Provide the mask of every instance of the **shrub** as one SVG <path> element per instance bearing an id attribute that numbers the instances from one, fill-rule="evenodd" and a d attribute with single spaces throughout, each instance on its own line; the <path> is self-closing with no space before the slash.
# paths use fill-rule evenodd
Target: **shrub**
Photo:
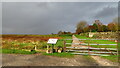
<path id="1" fill-rule="evenodd" d="M 35 47 L 31 46 L 25 46 L 20 49 L 33 49 Z"/>
<path id="2" fill-rule="evenodd" d="M 37 47 L 37 49 L 42 49 L 47 48 L 47 43 L 45 42 L 41 42 L 40 44 L 36 45 Z"/>

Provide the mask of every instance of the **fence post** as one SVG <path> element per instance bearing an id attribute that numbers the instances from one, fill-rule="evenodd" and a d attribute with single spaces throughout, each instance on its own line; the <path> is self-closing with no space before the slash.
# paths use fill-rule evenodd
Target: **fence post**
<path id="1" fill-rule="evenodd" d="M 89 43 L 90 39 L 88 42 L 88 55 L 90 55 L 90 51 L 89 53 L 90 50 L 89 49 Z"/>
<path id="2" fill-rule="evenodd" d="M 54 44 L 52 44 L 52 53 L 54 53 Z"/>
<path id="3" fill-rule="evenodd" d="M 117 57 L 119 58 L 119 49 L 118 45 L 119 43 L 117 41 L 117 48 L 116 46 L 117 52 Z M 119 59 L 118 60 L 119 63 Z"/>
<path id="4" fill-rule="evenodd" d="M 65 53 L 66 51 L 66 41 L 64 39 L 64 49 L 63 49 Z"/>

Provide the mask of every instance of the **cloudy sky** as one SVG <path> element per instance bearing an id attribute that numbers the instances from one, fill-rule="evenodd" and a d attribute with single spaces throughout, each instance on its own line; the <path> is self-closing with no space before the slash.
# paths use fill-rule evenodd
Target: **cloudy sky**
<path id="1" fill-rule="evenodd" d="M 100 20 L 102 23 L 107 24 L 110 22 L 112 22 L 112 20 L 118 16 L 118 3 L 116 2 L 6 2 L 2 3 L 2 24 L 3 34 L 47 34 L 56 33 L 61 30 L 64 31 L 76 32 L 75 31 L 76 24 L 80 21 L 84 21 L 83 20 L 87 21 L 88 24 L 92 24 L 95 20 Z"/>

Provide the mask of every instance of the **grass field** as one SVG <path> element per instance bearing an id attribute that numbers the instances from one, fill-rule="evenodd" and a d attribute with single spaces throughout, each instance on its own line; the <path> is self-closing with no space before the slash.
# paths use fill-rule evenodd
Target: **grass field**
<path id="1" fill-rule="evenodd" d="M 17 54 L 33 54 L 37 53 L 34 51 L 30 52 L 31 51 L 25 51 L 28 50 L 34 50 L 34 46 L 36 45 L 37 49 L 41 50 L 44 55 L 48 55 L 62 57 L 72 57 L 74 56 L 69 53 L 59 53 L 47 54 L 45 53 L 47 45 L 51 45 L 49 44 L 47 44 L 47 40 L 50 38 L 58 38 L 58 40 L 57 44 L 54 45 L 54 47 L 58 47 L 59 46 L 63 47 L 64 43 L 64 40 L 67 39 L 72 39 L 72 35 L 3 35 L 2 46 L 2 52 L 0 52 L 1 53 L 3 53 L 14 54 L 12 53 Z M 113 41 L 103 40 L 96 40 L 92 41 L 86 40 L 87 41 L 83 40 L 81 40 L 85 43 L 89 43 L 88 42 L 92 44 L 92 43 L 101 44 L 117 44 Z M 118 56 L 107 56 L 109 57 L 104 57 L 102 58 L 108 59 L 114 62 L 118 61 L 117 60 L 117 58 L 114 58 Z M 84 36 L 76 35 L 75 35 L 77 38 L 82 39 L 92 39 L 94 38 L 89 38 Z M 99 45 L 102 47 L 117 48 L 114 46 L 109 46 L 111 45 L 103 46 Z M 72 40 L 66 40 L 66 43 L 72 43 Z M 93 47 L 98 47 L 100 46 L 96 46 L 90 45 Z M 70 45 L 65 45 L 68 46 L 72 46 Z M 24 50 L 22 49 L 26 49 L 27 50 Z"/>
<path id="2" fill-rule="evenodd" d="M 96 44 L 118 44 L 116 42 L 108 40 L 79 40 L 82 41 L 85 43 Z M 90 46 L 98 48 L 102 47 L 105 48 L 109 48 L 107 47 L 112 48 L 116 48 L 118 46 L 114 45 L 90 45 Z M 95 38 L 84 37 L 86 36 L 75 35 L 77 38 L 82 39 L 93 39 Z"/>
<path id="3" fill-rule="evenodd" d="M 72 40 L 64 40 L 67 39 L 72 39 L 72 35 L 62 35 L 58 36 L 63 38 L 61 39 L 60 39 L 56 42 L 58 43 L 54 45 L 57 46 L 63 46 L 64 45 L 64 41 L 67 43 L 72 43 Z M 68 46 L 72 46 L 70 45 L 65 45 Z"/>
<path id="4" fill-rule="evenodd" d="M 2 45 L 2 49 L 3 49 L 2 53 L 18 53 L 18 52 L 22 54 L 26 54 L 24 53 L 29 54 L 33 54 L 31 52 L 27 52 L 26 50 L 25 52 L 21 49 L 30 50 L 34 50 L 35 45 L 37 46 L 35 47 L 41 51 L 45 51 L 47 47 L 47 45 L 51 45 L 52 44 L 47 44 L 47 40 L 50 38 L 58 38 L 58 40 L 57 44 L 54 45 L 54 47 L 58 47 L 59 46 L 63 47 L 64 43 L 64 40 L 67 39 L 71 39 L 71 35 L 59 35 L 61 36 L 57 35 L 3 35 Z M 71 41 L 66 41 L 69 42 L 73 42 Z"/>

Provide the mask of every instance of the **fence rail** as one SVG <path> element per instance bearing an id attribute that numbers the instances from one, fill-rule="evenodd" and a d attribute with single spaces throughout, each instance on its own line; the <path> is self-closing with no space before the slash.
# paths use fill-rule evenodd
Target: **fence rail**
<path id="1" fill-rule="evenodd" d="M 117 50 L 117 48 L 98 48 L 86 47 L 67 47 L 65 48 L 69 48 L 80 49 L 88 49 L 101 50 Z"/>
<path id="2" fill-rule="evenodd" d="M 110 54 L 114 55 L 118 55 L 118 48 L 117 50 L 118 44 L 103 44 L 89 43 L 91 42 L 85 43 L 80 43 L 82 42 L 78 43 L 66 43 L 66 40 L 74 40 L 72 39 L 65 39 L 64 42 L 64 47 L 65 45 L 64 50 L 67 52 L 71 52 L 72 54 L 83 55 L 92 55 L 105 56 L 110 56 Z M 73 39 L 76 40 L 88 40 L 92 41 L 97 40 L 116 40 L 117 42 L 117 39 Z M 73 46 L 74 47 L 69 46 L 71 47 L 66 47 L 66 44 L 72 45 L 76 45 L 75 47 Z M 104 47 L 105 46 L 116 46 L 116 48 Z M 96 48 L 97 47 L 93 47 L 93 45 L 95 46 L 99 46 Z M 78 44 L 78 48 L 77 46 Z"/>
<path id="3" fill-rule="evenodd" d="M 83 45 L 89 45 L 85 43 L 65 43 L 68 44 L 72 44 Z M 91 45 L 118 45 L 116 44 L 88 44 Z"/>
<path id="4" fill-rule="evenodd" d="M 103 54 L 94 54 L 82 53 L 70 53 L 72 54 L 83 55 L 92 55 L 103 56 L 109 56 L 111 55 Z"/>
<path id="5" fill-rule="evenodd" d="M 108 53 L 108 54 L 112 52 L 105 52 L 93 51 L 89 51 L 85 50 L 87 51 L 77 50 L 68 50 L 66 51 L 71 51 L 71 52 L 75 51 L 80 52 L 85 52 L 96 53 Z M 117 54 L 117 52 L 113 52 L 111 53 Z"/>
<path id="6" fill-rule="evenodd" d="M 118 39 L 76 39 L 76 40 L 118 40 Z M 64 39 L 64 40 L 73 40 L 73 39 Z M 75 39 L 74 39 L 75 40 Z"/>

